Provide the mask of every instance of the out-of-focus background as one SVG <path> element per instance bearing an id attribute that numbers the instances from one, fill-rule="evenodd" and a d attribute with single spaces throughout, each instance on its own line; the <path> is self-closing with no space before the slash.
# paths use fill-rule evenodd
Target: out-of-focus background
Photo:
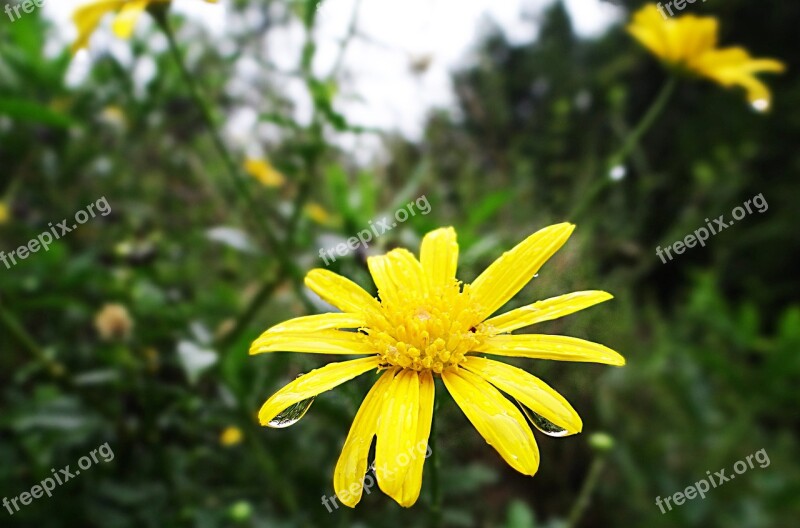
<path id="1" fill-rule="evenodd" d="M 663 112 L 622 164 L 608 164 L 667 81 L 668 74 L 623 28 L 640 2 L 439 0 L 220 1 L 176 0 L 169 18 L 183 71 L 168 39 L 149 15 L 141 18 L 130 41 L 114 36 L 107 16 L 84 52 L 69 54 L 76 33 L 68 17 L 81 2 L 52 0 L 15 20 L 0 11 L 0 252 L 0 423 L 0 497 L 15 498 L 68 465 L 73 473 L 95 451 L 90 468 L 19 509 L 0 507 L 0 525 L 41 527 L 422 526 L 432 522 L 430 471 L 418 503 L 406 511 L 382 493 L 369 493 L 355 510 L 326 508 L 335 463 L 357 407 L 373 380 L 366 375 L 318 397 L 304 418 L 287 430 L 261 428 L 254 417 L 262 402 L 287 381 L 330 360 L 325 356 L 280 353 L 248 357 L 248 345 L 263 329 L 288 318 L 330 309 L 301 285 L 304 272 L 319 266 L 344 274 L 374 293 L 363 259 L 399 245 L 417 251 L 422 234 L 441 225 L 455 226 L 461 246 L 459 278 L 469 283 L 492 260 L 540 227 L 566 220 L 579 225 L 573 237 L 508 307 L 575 290 L 605 289 L 615 300 L 535 329 L 606 343 L 628 358 L 625 368 L 528 360 L 513 361 L 562 392 L 584 418 L 584 433 L 561 439 L 537 433 L 542 465 L 533 479 L 513 472 L 474 430 L 443 388 L 438 386 L 437 435 L 443 526 L 529 527 L 692 526 L 758 528 L 794 526 L 800 517 L 799 422 L 800 341 L 798 193 L 800 100 L 797 2 L 714 1 L 688 4 L 684 12 L 718 17 L 721 42 L 787 63 L 787 74 L 765 78 L 775 95 L 771 112 L 756 112 L 739 92 L 697 80 L 681 80 Z M 760 463 L 706 494 L 662 514 L 655 497 L 667 497 L 758 452 Z M 664 263 L 656 253 L 757 196 L 762 205 L 707 241 Z M 384 217 L 393 218 L 413 200 L 417 213 L 364 247 L 326 262 L 319 256 Z M 38 251 L 8 256 L 34 239 Z"/>

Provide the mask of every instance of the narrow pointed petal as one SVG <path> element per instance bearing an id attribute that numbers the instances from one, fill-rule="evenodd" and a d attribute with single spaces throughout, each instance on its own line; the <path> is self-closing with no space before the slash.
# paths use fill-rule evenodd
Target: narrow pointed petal
<path id="1" fill-rule="evenodd" d="M 582 291 L 567 294 L 540 301 L 508 312 L 485 321 L 485 325 L 497 333 L 504 333 L 541 322 L 556 319 L 573 313 L 613 298 L 611 294 L 601 291 Z"/>
<path id="2" fill-rule="evenodd" d="M 378 417 L 382 408 L 384 395 L 396 372 L 396 368 L 386 371 L 373 386 L 362 403 L 352 425 L 336 465 L 334 476 L 334 489 L 337 496 L 342 503 L 351 508 L 356 506 L 361 499 L 371 443 L 376 433 Z"/>
<path id="3" fill-rule="evenodd" d="M 344 313 L 327 313 L 294 318 L 272 327 L 262 334 L 263 337 L 269 334 L 315 332 L 326 330 L 348 328 L 359 328 L 366 325 L 365 319 L 362 314 Z"/>
<path id="4" fill-rule="evenodd" d="M 324 269 L 313 269 L 306 275 L 305 282 L 306 286 L 317 294 L 325 301 L 331 304 L 344 312 L 351 313 L 358 313 L 370 311 L 379 312 L 380 308 L 377 300 L 355 283 L 340 275 Z"/>
<path id="5" fill-rule="evenodd" d="M 455 231 L 451 226 L 434 230 L 425 235 L 421 244 L 420 257 L 422 268 L 429 286 L 444 285 L 449 285 L 455 280 L 459 253 L 459 248 Z"/>
<path id="6" fill-rule="evenodd" d="M 251 344 L 249 354 L 254 354 L 270 352 L 296 352 L 326 354 L 372 354 L 376 353 L 375 349 L 366 341 L 363 334 L 356 332 L 348 332 L 336 330 L 323 330 L 314 333 L 302 332 L 293 333 L 293 332 L 264 333 Z"/>
<path id="7" fill-rule="evenodd" d="M 433 377 L 430 371 L 419 372 L 420 385 L 419 396 L 419 414 L 416 438 L 410 458 L 409 469 L 403 482 L 399 504 L 404 507 L 411 507 L 416 503 L 421 491 L 424 461 L 427 451 L 432 422 L 435 394 L 435 386 Z"/>
<path id="8" fill-rule="evenodd" d="M 259 412 L 259 420 L 262 425 L 267 425 L 281 412 L 290 406 L 329 390 L 361 374 L 378 367 L 379 361 L 377 356 L 336 363 L 332 363 L 303 375 L 285 386 L 268 399 L 264 404 Z"/>
<path id="9" fill-rule="evenodd" d="M 151 2 L 151 0 L 135 0 L 126 2 L 121 8 L 112 26 L 113 31 L 118 37 L 126 39 L 131 37 L 136 23 L 143 12 Z"/>
<path id="10" fill-rule="evenodd" d="M 421 264 L 412 253 L 405 249 L 399 248 L 391 251 L 385 255 L 368 257 L 368 265 L 370 272 L 377 287 L 380 299 L 392 303 L 401 303 L 409 291 L 422 292 L 427 288 Z"/>
<path id="11" fill-rule="evenodd" d="M 463 365 L 466 369 L 480 376 L 502 391 L 508 394 L 533 411 L 571 434 L 579 433 L 582 429 L 582 419 L 564 397 L 538 378 L 521 369 L 511 365 L 480 357 L 469 357 Z"/>
<path id="12" fill-rule="evenodd" d="M 568 239 L 575 227 L 568 223 L 561 223 L 541 229 L 504 254 L 493 263 L 468 287 L 472 301 L 481 308 L 481 319 L 486 318 L 502 306 L 530 281 L 543 265 Z"/>
<path id="13" fill-rule="evenodd" d="M 593 362 L 621 366 L 625 364 L 625 358 L 613 350 L 600 344 L 568 336 L 533 334 L 525 334 L 523 335 L 499 335 L 488 339 L 474 351 L 503 356 L 578 362 Z"/>
<path id="14" fill-rule="evenodd" d="M 448 369 L 443 372 L 442 379 L 453 398 L 476 429 L 512 468 L 526 475 L 535 475 L 539 465 L 539 452 L 532 432 L 520 410 L 507 399 L 493 386 L 481 377 L 463 369 Z"/>
<path id="15" fill-rule="evenodd" d="M 400 504 L 402 499 L 402 487 L 409 469 L 408 457 L 414 450 L 414 443 L 418 432 L 420 385 L 419 375 L 415 370 L 402 369 L 393 379 L 385 394 L 377 428 L 377 440 L 375 454 L 375 472 L 380 489 Z"/>
<path id="16" fill-rule="evenodd" d="M 125 0 L 107 0 L 105 1 L 98 1 L 81 6 L 75 11 L 72 17 L 78 31 L 78 37 L 71 47 L 72 54 L 87 46 L 91 36 L 98 26 L 105 15 L 110 12 L 115 11 L 124 5 Z"/>

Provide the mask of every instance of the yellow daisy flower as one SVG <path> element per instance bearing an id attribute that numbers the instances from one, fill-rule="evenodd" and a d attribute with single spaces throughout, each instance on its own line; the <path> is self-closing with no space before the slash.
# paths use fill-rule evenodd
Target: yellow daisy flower
<path id="1" fill-rule="evenodd" d="M 250 158 L 244 162 L 244 168 L 246 172 L 267 187 L 279 187 L 284 185 L 285 181 L 285 176 L 266 160 L 262 159 Z"/>
<path id="2" fill-rule="evenodd" d="M 0 201 L 0 225 L 7 223 L 11 215 L 8 207 L 4 202 Z"/>
<path id="3" fill-rule="evenodd" d="M 564 316 L 612 298 L 610 294 L 600 291 L 582 291 L 559 296 L 490 317 L 530 281 L 542 266 L 568 239 L 575 226 L 564 222 L 540 230 L 503 255 L 470 284 L 463 285 L 455 278 L 459 248 L 453 227 L 443 228 L 427 233 L 422 242 L 419 260 L 406 249 L 394 249 L 385 255 L 368 258 L 368 266 L 378 289 L 379 300 L 346 278 L 324 269 L 309 271 L 305 285 L 343 312 L 315 315 L 290 320 L 268 329 L 251 345 L 250 354 L 284 351 L 365 356 L 359 359 L 331 363 L 297 378 L 269 398 L 258 413 L 262 425 L 286 427 L 285 414 L 306 400 L 369 371 L 383 371 L 358 410 L 335 469 L 334 488 L 341 502 L 353 508 L 361 499 L 372 437 L 377 437 L 374 465 L 379 488 L 404 507 L 412 506 L 420 495 L 424 457 L 419 455 L 421 446 L 426 447 L 431 428 L 434 398 L 434 377 L 440 377 L 451 395 L 477 430 L 511 467 L 528 476 L 538 470 L 539 452 L 525 416 L 500 390 L 531 411 L 531 419 L 557 428 L 558 436 L 581 432 L 582 419 L 563 397 L 539 379 L 516 367 L 477 355 L 481 354 L 624 365 L 624 357 L 604 346 L 572 337 L 534 334 L 511 335 L 512 330 Z"/>
<path id="4" fill-rule="evenodd" d="M 725 87 L 740 86 L 746 90 L 749 102 L 757 109 L 763 111 L 770 107 L 771 95 L 769 89 L 754 75 L 763 72 L 783 72 L 785 67 L 782 62 L 772 59 L 753 59 L 746 50 L 740 47 L 718 48 L 718 19 L 714 17 L 698 17 L 691 14 L 665 20 L 654 4 L 647 4 L 634 14 L 633 21 L 627 28 L 630 34 L 655 55 L 663 61 L 670 65 L 709 79 Z"/>
<path id="5" fill-rule="evenodd" d="M 94 0 L 79 7 L 73 14 L 73 20 L 78 30 L 79 36 L 70 49 L 74 53 L 87 46 L 90 38 L 99 25 L 104 16 L 109 13 L 117 13 L 112 27 L 117 36 L 124 39 L 129 39 L 140 16 L 150 4 L 168 4 L 172 0 Z M 216 3 L 218 0 L 203 0 L 210 3 Z"/>

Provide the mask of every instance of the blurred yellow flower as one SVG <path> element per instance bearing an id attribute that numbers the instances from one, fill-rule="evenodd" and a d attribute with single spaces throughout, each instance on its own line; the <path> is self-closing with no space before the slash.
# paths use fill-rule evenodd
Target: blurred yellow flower
<path id="1" fill-rule="evenodd" d="M 242 431 L 238 428 L 234 426 L 229 426 L 222 431 L 219 441 L 221 445 L 226 446 L 231 446 L 239 444 L 243 440 L 243 435 Z"/>
<path id="2" fill-rule="evenodd" d="M 87 46 L 90 38 L 99 25 L 103 17 L 109 13 L 118 13 L 113 23 L 113 30 L 118 37 L 126 39 L 130 37 L 140 16 L 150 4 L 169 4 L 171 0 L 93 0 L 77 8 L 73 15 L 73 20 L 78 30 L 78 37 L 71 47 L 72 54 Z M 210 3 L 216 3 L 218 0 L 203 0 Z"/>
<path id="3" fill-rule="evenodd" d="M 269 398 L 258 413 L 261 424 L 283 428 L 297 421 L 311 398 L 368 371 L 382 371 L 357 412 L 334 472 L 334 489 L 341 502 L 353 508 L 361 499 L 372 438 L 377 436 L 374 465 L 379 488 L 405 508 L 414 504 L 420 495 L 425 451 L 430 434 L 434 400 L 434 377 L 440 377 L 451 395 L 478 431 L 511 467 L 526 475 L 534 475 L 539 465 L 538 448 L 525 414 L 535 427 L 555 437 L 581 432 L 582 419 L 562 396 L 538 378 L 521 369 L 477 354 L 624 365 L 624 357 L 603 345 L 567 336 L 534 334 L 510 335 L 512 331 L 543 321 L 559 318 L 612 298 L 610 294 L 600 291 L 581 291 L 555 297 L 489 317 L 521 290 L 570 236 L 575 226 L 564 222 L 536 232 L 490 265 L 472 284 L 464 285 L 455 278 L 459 249 L 454 228 L 443 228 L 427 233 L 422 242 L 419 260 L 406 249 L 394 249 L 385 255 L 369 257 L 368 266 L 379 292 L 379 300 L 346 278 L 324 269 L 311 270 L 304 280 L 308 288 L 342 311 L 292 319 L 266 330 L 251 346 L 250 354 L 284 351 L 365 356 L 359 359 L 330 363 L 295 379 Z M 522 411 L 499 391 L 518 401 Z"/>
<path id="4" fill-rule="evenodd" d="M 7 223 L 10 218 L 10 212 L 8 207 L 4 202 L 0 201 L 0 225 Z"/>
<path id="5" fill-rule="evenodd" d="M 709 79 L 725 87 L 740 86 L 746 90 L 749 102 L 758 110 L 762 111 L 768 109 L 771 103 L 771 94 L 768 88 L 754 74 L 764 72 L 783 72 L 785 67 L 782 62 L 772 59 L 753 59 L 746 50 L 740 47 L 718 48 L 718 19 L 714 17 L 700 17 L 689 15 L 668 19 L 664 19 L 654 4 L 648 4 L 635 13 L 632 22 L 627 28 L 630 34 L 655 55 L 670 65 Z"/>
<path id="6" fill-rule="evenodd" d="M 330 221 L 330 215 L 319 203 L 311 202 L 305 205 L 305 212 L 307 216 L 317 223 L 321 225 L 327 225 Z"/>
<path id="7" fill-rule="evenodd" d="M 115 340 L 125 340 L 129 338 L 134 325 L 133 321 L 126 307 L 120 304 L 112 304 L 105 304 L 100 311 L 95 316 L 94 323 L 97 331 L 102 340 L 106 341 Z"/>
<path id="8" fill-rule="evenodd" d="M 276 169 L 267 161 L 263 159 L 258 159 L 250 158 L 245 161 L 244 168 L 246 172 L 267 187 L 277 187 L 282 186 L 285 182 L 285 178 L 283 174 Z"/>

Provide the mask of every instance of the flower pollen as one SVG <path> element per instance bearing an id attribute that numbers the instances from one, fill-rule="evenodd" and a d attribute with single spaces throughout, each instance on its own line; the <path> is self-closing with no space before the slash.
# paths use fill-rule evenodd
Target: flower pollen
<path id="1" fill-rule="evenodd" d="M 380 314 L 368 315 L 367 339 L 375 348 L 380 356 L 383 367 L 397 366 L 418 371 L 429 370 L 440 375 L 445 369 L 454 367 L 464 360 L 466 354 L 477 347 L 489 336 L 478 323 L 480 319 L 479 307 L 471 302 L 468 287 L 462 291 L 459 282 L 454 280 L 452 284 L 431 287 L 428 291 L 405 291 L 402 302 L 382 300 Z"/>

